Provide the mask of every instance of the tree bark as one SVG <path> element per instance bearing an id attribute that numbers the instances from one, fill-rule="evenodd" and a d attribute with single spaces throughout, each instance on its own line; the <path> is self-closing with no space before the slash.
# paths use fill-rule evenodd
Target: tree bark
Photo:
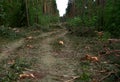
<path id="1" fill-rule="evenodd" d="M 25 0 L 26 10 L 26 14 L 27 22 L 27 26 L 30 26 L 29 19 L 29 15 L 28 11 L 29 13 L 28 8 L 28 0 Z"/>

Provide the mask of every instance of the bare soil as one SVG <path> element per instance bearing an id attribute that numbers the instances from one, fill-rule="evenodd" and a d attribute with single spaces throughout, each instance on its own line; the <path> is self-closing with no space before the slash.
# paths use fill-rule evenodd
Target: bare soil
<path id="1" fill-rule="evenodd" d="M 2 60 L 14 60 L 17 58 L 23 58 L 28 62 L 30 62 L 30 68 L 26 68 L 26 71 L 33 74 L 35 76 L 34 78 L 24 79 L 18 79 L 17 82 L 74 82 L 76 77 L 80 77 L 78 75 L 79 72 L 81 76 L 84 71 L 85 71 L 89 74 L 91 78 L 95 78 L 93 80 L 93 82 L 95 82 L 101 78 L 103 77 L 99 71 L 103 71 L 102 67 L 100 66 L 104 65 L 105 61 L 94 63 L 87 62 L 89 63 L 88 66 L 80 65 L 81 60 L 79 60 L 87 54 L 94 55 L 92 56 L 96 56 L 98 55 L 98 51 L 101 50 L 103 45 L 94 38 L 89 37 L 91 38 L 82 37 L 78 38 L 79 37 L 73 37 L 68 35 L 66 29 L 57 29 L 50 32 L 40 33 L 38 30 L 37 35 L 35 33 L 37 32 L 32 32 L 27 35 L 29 37 L 33 37 L 29 39 L 25 38 L 6 44 L 2 45 L 0 53 L 0 62 L 2 62 Z M 64 44 L 60 44 L 59 41 L 63 41 Z M 85 78 L 87 76 L 86 74 Z M 109 66 L 104 66 L 107 67 Z M 91 82 L 92 82 L 92 80 L 90 81 Z"/>
<path id="2" fill-rule="evenodd" d="M 34 38 L 30 40 L 25 39 L 25 38 L 23 39 L 8 43 L 9 44 L 3 45 L 1 45 L 5 47 L 3 48 L 2 49 L 0 55 L 0 60 L 3 60 L 11 58 L 11 60 L 15 60 L 13 59 L 17 57 L 25 58 L 26 60 L 30 60 L 34 59 L 34 63 L 31 66 L 32 71 L 36 72 L 38 78 L 34 79 L 31 79 L 32 82 L 59 82 L 71 79 L 72 78 L 70 77 L 75 75 L 74 71 L 75 67 L 74 65 L 75 65 L 73 61 L 70 60 L 72 59 L 67 58 L 63 57 L 65 58 L 56 57 L 56 56 L 61 54 L 56 53 L 53 48 L 51 44 L 58 39 L 65 36 L 67 33 L 68 32 L 64 29 L 61 29 L 57 30 L 59 31 L 55 30 L 51 32 L 43 33 L 37 36 L 34 36 L 34 32 L 30 34 L 29 34 L 28 38 L 30 36 Z M 27 45 L 31 45 L 33 47 L 27 47 Z M 59 45 L 59 41 L 55 43 Z M 68 50 L 69 53 L 72 50 Z M 23 79 L 22 81 L 26 81 L 25 82 L 27 81 Z M 12 56 L 13 58 L 9 57 Z M 64 45 L 67 46 L 67 44 Z M 65 76 L 67 77 L 64 77 Z"/>

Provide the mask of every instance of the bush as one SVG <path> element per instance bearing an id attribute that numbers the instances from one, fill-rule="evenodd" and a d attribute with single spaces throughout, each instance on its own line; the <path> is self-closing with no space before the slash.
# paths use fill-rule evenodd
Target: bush
<path id="1" fill-rule="evenodd" d="M 81 18 L 77 17 L 76 17 L 72 19 L 69 19 L 68 22 L 68 26 L 73 27 L 77 27 L 81 25 L 82 23 L 82 22 Z"/>
<path id="2" fill-rule="evenodd" d="M 94 36 L 96 34 L 94 33 L 94 27 L 92 27 L 91 25 L 90 26 L 89 25 L 84 25 L 83 20 L 80 17 L 75 17 L 76 18 L 70 19 L 68 20 L 68 23 L 67 23 L 67 28 L 73 34 L 77 35 L 77 36 Z M 91 27 L 90 27 L 91 26 Z"/>
<path id="3" fill-rule="evenodd" d="M 17 58 L 15 59 L 13 64 L 7 64 L 5 63 L 9 60 L 2 60 L 5 62 L 0 65 L 1 66 L 0 69 L 0 75 L 2 75 L 4 76 L 1 76 L 0 81 L 1 82 L 17 82 L 18 78 L 19 80 L 19 75 L 24 71 L 26 70 L 24 69 L 30 67 L 30 63 L 28 63 L 28 60 L 27 62 L 25 58 Z M 6 65 L 6 66 L 5 67 L 5 65 Z"/>
<path id="4" fill-rule="evenodd" d="M 42 15 L 40 16 L 39 17 L 39 24 L 44 26 L 48 26 L 50 23 L 54 23 L 58 22 L 59 18 L 60 17 L 49 15 Z"/>
<path id="5" fill-rule="evenodd" d="M 115 1 L 113 0 L 107 0 L 107 2 L 105 8 L 104 16 L 105 24 L 105 28 L 104 26 L 103 30 L 110 32 L 112 37 L 119 38 L 120 36 L 120 22 L 119 24 L 120 18 L 120 0 Z"/>
<path id="6" fill-rule="evenodd" d="M 0 37 L 4 38 L 5 39 L 10 39 L 11 40 L 18 39 L 24 36 L 23 33 L 17 32 L 15 32 L 12 28 L 8 27 L 1 26 L 0 29 Z"/>

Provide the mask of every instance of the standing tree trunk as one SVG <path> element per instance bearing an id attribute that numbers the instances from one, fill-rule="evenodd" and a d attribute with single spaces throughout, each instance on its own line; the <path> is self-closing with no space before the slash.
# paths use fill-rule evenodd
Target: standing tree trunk
<path id="1" fill-rule="evenodd" d="M 26 14 L 27 22 L 27 26 L 30 26 L 29 19 L 29 15 L 28 11 L 29 13 L 28 8 L 28 2 L 29 1 L 25 0 L 26 10 Z"/>
<path id="2" fill-rule="evenodd" d="M 38 13 L 39 10 L 38 9 L 39 2 L 40 1 L 36 0 L 37 8 L 36 6 L 37 10 L 35 16 L 35 23 L 38 23 L 39 22 Z"/>
<path id="3" fill-rule="evenodd" d="M 47 7 L 46 0 L 44 0 L 43 3 L 43 13 L 46 14 L 47 12 Z"/>

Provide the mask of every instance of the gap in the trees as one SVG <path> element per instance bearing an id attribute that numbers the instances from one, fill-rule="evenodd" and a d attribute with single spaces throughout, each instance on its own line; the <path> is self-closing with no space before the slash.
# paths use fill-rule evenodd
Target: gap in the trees
<path id="1" fill-rule="evenodd" d="M 59 15 L 60 17 L 64 16 L 65 12 L 66 14 L 66 9 L 68 6 L 68 1 L 70 0 L 56 0 L 57 8 L 59 11 Z"/>

